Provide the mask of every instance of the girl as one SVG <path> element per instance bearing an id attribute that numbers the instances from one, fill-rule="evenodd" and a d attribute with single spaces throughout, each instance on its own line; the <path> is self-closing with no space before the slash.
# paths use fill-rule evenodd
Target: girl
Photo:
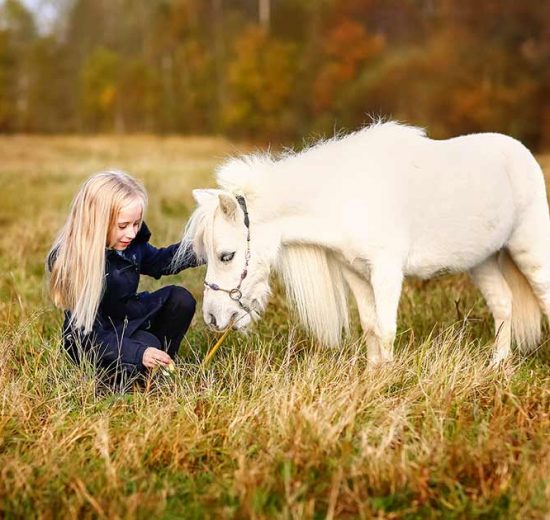
<path id="1" fill-rule="evenodd" d="M 136 293 L 141 273 L 157 278 L 197 265 L 196 257 L 191 250 L 180 265 L 171 265 L 179 243 L 158 249 L 148 243 L 151 235 L 143 220 L 147 204 L 147 196 L 143 186 L 127 174 L 116 171 L 107 171 L 96 174 L 86 181 L 74 198 L 68 219 L 59 234 L 48 256 L 48 265 L 50 272 L 49 289 L 55 305 L 65 310 L 63 332 L 64 346 L 75 363 L 79 363 L 85 355 L 99 368 L 117 376 L 133 376 L 141 374 L 158 365 L 170 365 L 189 326 L 195 310 L 195 300 L 185 288 L 172 285 L 151 293 L 147 292 Z"/>

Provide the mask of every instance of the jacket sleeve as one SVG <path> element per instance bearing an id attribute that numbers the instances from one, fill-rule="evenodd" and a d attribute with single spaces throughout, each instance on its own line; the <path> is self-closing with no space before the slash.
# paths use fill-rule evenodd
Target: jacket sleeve
<path id="1" fill-rule="evenodd" d="M 176 265 L 173 264 L 173 259 L 181 243 L 173 244 L 164 248 L 156 248 L 148 243 L 144 243 L 144 247 L 141 262 L 141 273 L 151 276 L 157 279 L 164 275 L 175 274 L 187 268 L 200 265 L 196 255 L 192 249 L 187 251 L 183 256 L 181 261 Z"/>

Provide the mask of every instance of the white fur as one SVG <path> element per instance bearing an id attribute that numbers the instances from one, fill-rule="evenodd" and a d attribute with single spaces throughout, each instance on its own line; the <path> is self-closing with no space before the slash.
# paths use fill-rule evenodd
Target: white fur
<path id="1" fill-rule="evenodd" d="M 316 332 L 318 339 L 325 344 L 332 345 L 338 344 L 341 338 L 341 331 L 348 331 L 349 325 L 346 289 L 341 267 L 332 254 L 325 249 L 314 245 L 291 245 L 281 248 L 276 268 L 282 279 L 293 302 L 300 318 L 307 328 Z M 315 302 L 315 312 L 310 311 L 311 302 Z M 297 269 L 296 266 L 307 266 L 307 269 Z"/>
<path id="2" fill-rule="evenodd" d="M 369 346 L 369 358 L 375 361 L 391 359 L 397 311 L 403 277 L 409 275 L 426 278 L 445 271 L 469 271 L 486 298 L 494 316 L 497 336 L 495 363 L 508 356 L 513 326 L 516 339 L 525 348 L 534 347 L 540 338 L 539 304 L 547 315 L 550 309 L 550 221 L 542 171 L 533 156 L 518 140 L 499 134 L 474 134 L 441 141 L 428 139 L 422 130 L 391 122 L 376 124 L 344 137 L 323 142 L 301 153 L 288 154 L 277 161 L 264 154 L 232 159 L 218 169 L 218 182 L 223 192 L 246 197 L 251 223 L 251 258 L 248 274 L 242 285 L 243 298 L 258 314 L 264 308 L 269 292 L 268 278 L 272 267 L 280 272 L 302 320 L 323 343 L 337 344 L 348 322 L 343 279 L 357 300 L 362 324 Z M 236 287 L 245 264 L 246 236 L 242 210 L 235 201 L 234 211 L 221 211 L 219 190 L 196 190 L 195 197 L 199 203 L 185 234 L 182 252 L 191 241 L 196 251 L 208 261 L 206 280 L 228 289 Z M 223 328 L 238 316 L 237 329 L 252 321 L 226 293 L 205 288 L 203 309 L 205 320 Z M 223 252 L 236 252 L 233 260 L 225 265 L 218 259 Z"/>

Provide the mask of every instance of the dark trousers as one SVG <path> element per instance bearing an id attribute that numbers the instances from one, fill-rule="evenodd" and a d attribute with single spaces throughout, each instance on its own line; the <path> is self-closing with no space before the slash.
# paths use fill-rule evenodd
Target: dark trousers
<path id="1" fill-rule="evenodd" d="M 195 311 L 196 303 L 193 297 L 185 288 L 177 286 L 169 286 L 161 290 L 170 290 L 169 295 L 163 305 L 145 325 L 144 329 L 138 329 L 131 338 L 147 346 L 159 348 L 167 352 L 173 360 L 178 351 L 182 340 L 189 327 Z M 144 385 L 148 372 L 145 368 L 139 369 L 134 365 L 127 365 L 106 371 L 107 378 L 102 378 L 111 391 L 125 392 L 131 390 L 133 384 Z"/>
<path id="2" fill-rule="evenodd" d="M 189 327 L 195 311 L 196 303 L 193 297 L 185 288 L 178 286 L 170 286 L 170 293 L 168 298 L 161 309 L 157 312 L 151 320 L 147 331 L 155 336 L 160 341 L 160 347 L 168 353 L 173 359 L 178 351 L 182 340 Z"/>
<path id="3" fill-rule="evenodd" d="M 181 342 L 189 327 L 195 311 L 195 301 L 193 297 L 185 288 L 178 286 L 168 286 L 159 290 L 164 302 L 157 311 L 127 338 L 131 344 L 143 348 L 152 347 L 165 350 L 173 359 L 177 353 Z M 141 364 L 123 363 L 119 360 L 115 362 L 108 362 L 102 359 L 99 349 L 103 342 L 111 340 L 118 341 L 118 337 L 115 333 L 108 337 L 101 337 L 98 341 L 93 334 L 80 337 L 77 333 L 65 331 L 66 325 L 64 331 L 64 344 L 70 357 L 76 364 L 80 364 L 82 359 L 86 359 L 96 368 L 99 381 L 108 388 L 123 392 L 133 380 L 141 379 L 149 373 Z M 104 348 L 110 344 L 103 343 Z"/>

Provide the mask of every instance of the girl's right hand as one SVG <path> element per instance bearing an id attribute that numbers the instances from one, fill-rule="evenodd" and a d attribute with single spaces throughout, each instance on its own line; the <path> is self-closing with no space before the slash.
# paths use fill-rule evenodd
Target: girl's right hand
<path id="1" fill-rule="evenodd" d="M 157 366 L 162 365 L 166 366 L 172 363 L 171 357 L 165 352 L 159 349 L 152 347 L 148 347 L 144 352 L 143 356 L 142 363 L 146 368 L 151 369 Z"/>

